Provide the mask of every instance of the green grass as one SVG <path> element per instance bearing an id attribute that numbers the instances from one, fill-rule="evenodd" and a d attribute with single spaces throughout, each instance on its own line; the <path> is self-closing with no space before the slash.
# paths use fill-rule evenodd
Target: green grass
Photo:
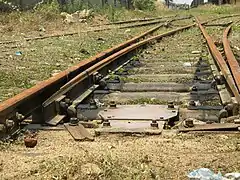
<path id="1" fill-rule="evenodd" d="M 129 33 L 124 30 L 113 30 L 100 32 L 82 33 L 73 36 L 57 37 L 46 39 L 19 43 L 13 48 L 3 47 L 3 49 L 7 51 L 3 54 L 3 59 L 0 59 L 0 63 L 2 63 L 1 69 L 0 76 L 1 81 L 0 84 L 0 95 L 1 93 L 0 101 L 1 101 L 18 93 L 24 89 L 32 87 L 36 83 L 48 78 L 53 74 L 66 69 L 78 63 L 82 60 L 90 57 L 102 51 L 120 43 L 130 38 L 135 35 L 145 31 L 152 27 L 138 27 L 140 28 L 131 29 Z M 19 56 L 14 55 L 16 51 L 21 51 L 23 55 Z M 8 59 L 8 63 L 4 60 Z"/>

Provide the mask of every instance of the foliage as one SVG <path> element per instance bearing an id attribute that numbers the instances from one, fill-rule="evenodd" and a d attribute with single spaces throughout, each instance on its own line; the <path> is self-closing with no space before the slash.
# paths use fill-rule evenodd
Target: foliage
<path id="1" fill-rule="evenodd" d="M 65 4 L 60 6 L 60 10 L 64 12 L 71 13 L 73 13 L 77 11 L 85 9 L 89 9 L 88 4 L 83 2 L 84 1 L 78 0 L 72 0 L 70 1 L 69 1 Z"/>
<path id="2" fill-rule="evenodd" d="M 59 11 L 59 5 L 57 1 L 58 0 L 55 0 L 51 1 L 47 1 L 43 3 L 38 3 L 34 8 L 35 11 L 46 13 L 48 14 L 49 13 L 58 13 Z"/>
<path id="3" fill-rule="evenodd" d="M 13 3 L 6 0 L 0 0 L 0 12 L 7 11 L 15 11 L 13 10 L 18 11 L 19 11 L 19 7 L 13 4 Z"/>
<path id="4" fill-rule="evenodd" d="M 154 10 L 155 8 L 155 1 L 153 0 L 134 0 L 133 3 L 133 4 L 136 9 L 143 10 Z"/>

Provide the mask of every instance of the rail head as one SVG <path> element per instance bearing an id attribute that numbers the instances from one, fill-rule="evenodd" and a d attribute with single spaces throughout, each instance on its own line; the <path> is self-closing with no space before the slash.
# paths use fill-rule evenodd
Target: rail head
<path id="1" fill-rule="evenodd" d="M 226 81 L 232 92 L 238 103 L 240 103 L 240 96 L 237 88 L 234 81 L 234 78 L 233 78 L 229 69 L 226 62 L 225 61 L 219 50 L 217 48 L 211 37 L 207 32 L 200 21 L 197 17 L 195 17 L 197 24 L 198 22 L 198 27 L 199 27 L 203 35 L 206 40 L 210 51 L 213 57 L 213 58 L 221 71 Z"/>
<path id="2" fill-rule="evenodd" d="M 225 30 L 223 34 L 223 40 L 222 38 L 224 50 L 226 57 L 227 62 L 229 65 L 229 66 L 234 78 L 234 80 L 238 89 L 238 92 L 240 92 L 240 67 L 238 61 L 237 61 L 231 48 L 230 41 L 228 40 L 228 36 L 231 30 L 233 24 L 230 24 Z"/>

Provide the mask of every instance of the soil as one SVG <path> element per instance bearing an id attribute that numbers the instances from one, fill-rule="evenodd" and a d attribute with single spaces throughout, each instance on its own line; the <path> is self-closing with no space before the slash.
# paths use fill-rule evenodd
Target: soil
<path id="1" fill-rule="evenodd" d="M 193 170 L 204 167 L 209 168 L 217 173 L 219 171 L 224 174 L 230 172 L 236 172 L 240 170 L 240 143 L 239 134 L 235 135 L 199 135 L 181 134 L 177 135 L 173 132 L 164 133 L 160 136 L 152 136 L 140 137 L 116 135 L 100 136 L 95 138 L 94 142 L 75 142 L 67 131 L 62 131 L 42 132 L 38 133 L 38 143 L 36 147 L 32 149 L 26 149 L 21 140 L 18 144 L 13 144 L 9 146 L 3 146 L 6 148 L 0 150 L 0 165 L 1 169 L 0 174 L 0 179 L 82 179 L 176 179 L 187 179 L 187 174 Z"/>

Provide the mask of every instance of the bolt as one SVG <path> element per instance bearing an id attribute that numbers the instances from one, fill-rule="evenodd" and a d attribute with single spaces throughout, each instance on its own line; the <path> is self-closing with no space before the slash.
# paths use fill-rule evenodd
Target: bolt
<path id="1" fill-rule="evenodd" d="M 70 124 L 69 125 L 73 126 L 77 126 L 79 121 L 78 118 L 73 117 L 71 118 L 70 119 Z"/>
<path id="2" fill-rule="evenodd" d="M 186 119 L 185 122 L 186 127 L 193 127 L 194 125 L 193 120 L 191 119 Z"/>
<path id="3" fill-rule="evenodd" d="M 101 79 L 99 82 L 100 87 L 104 88 L 104 86 L 105 88 L 107 84 L 105 80 Z"/>
<path id="4" fill-rule="evenodd" d="M 109 120 L 104 120 L 103 123 L 103 127 L 109 127 L 110 125 L 110 124 Z"/>
<path id="5" fill-rule="evenodd" d="M 196 72 L 200 72 L 200 68 L 196 68 Z"/>
<path id="6" fill-rule="evenodd" d="M 16 111 L 16 116 L 17 120 L 21 121 L 22 120 L 26 117 L 25 116 L 17 112 Z"/>
<path id="7" fill-rule="evenodd" d="M 218 85 L 220 85 L 224 84 L 224 80 L 225 80 L 223 76 L 221 75 L 217 75 L 216 77 L 215 75 L 215 80 Z"/>
<path id="8" fill-rule="evenodd" d="M 116 108 L 116 102 L 115 101 L 111 101 L 110 104 L 110 108 Z"/>
<path id="9" fill-rule="evenodd" d="M 226 109 L 223 109 L 219 111 L 219 120 L 223 118 L 227 118 L 228 117 L 228 113 Z"/>
<path id="10" fill-rule="evenodd" d="M 229 112 L 231 112 L 233 110 L 234 106 L 233 104 L 228 104 L 223 108 Z"/>
<path id="11" fill-rule="evenodd" d="M 198 76 L 195 75 L 194 78 L 194 80 L 199 80 Z"/>
<path id="12" fill-rule="evenodd" d="M 6 122 L 6 126 L 9 128 L 13 127 L 15 123 L 14 122 L 13 120 L 7 119 Z"/>
<path id="13" fill-rule="evenodd" d="M 197 89 L 198 91 L 197 86 L 193 86 L 192 89 L 192 91 L 197 91 Z"/>
<path id="14" fill-rule="evenodd" d="M 189 102 L 189 106 L 196 106 L 196 104 L 194 100 L 190 100 Z"/>
<path id="15" fill-rule="evenodd" d="M 174 107 L 173 101 L 169 101 L 168 104 L 168 108 L 169 108 L 173 109 Z"/>
<path id="16" fill-rule="evenodd" d="M 163 118 L 162 116 L 158 119 L 163 120 L 164 120 L 164 116 Z"/>
<path id="17" fill-rule="evenodd" d="M 158 128 L 158 124 L 156 120 L 152 120 L 151 125 L 150 123 L 151 127 Z"/>

